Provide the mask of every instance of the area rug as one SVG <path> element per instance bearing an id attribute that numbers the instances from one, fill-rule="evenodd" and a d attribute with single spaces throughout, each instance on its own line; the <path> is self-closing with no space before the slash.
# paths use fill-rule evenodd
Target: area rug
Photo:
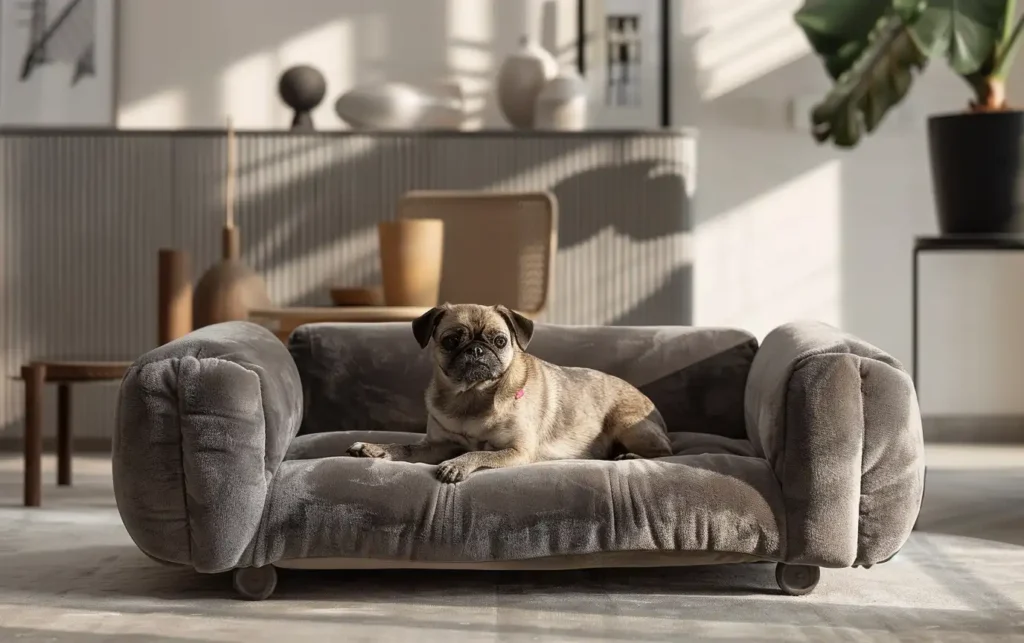
<path id="1" fill-rule="evenodd" d="M 259 604 L 235 600 L 227 576 L 202 576 L 149 560 L 131 543 L 110 500 L 108 472 L 101 463 L 80 474 L 75 490 L 52 491 L 43 509 L 25 510 L 15 505 L 13 467 L 0 467 L 0 641 L 173 642 L 313 640 L 451 642 L 587 641 L 676 642 L 696 640 L 733 641 L 1024 641 L 1024 546 L 1017 542 L 951 534 L 934 515 L 935 530 L 917 531 L 896 559 L 868 570 L 825 570 L 814 594 L 798 598 L 781 595 L 774 584 L 773 566 L 767 564 L 654 570 L 605 570 L 558 573 L 320 572 L 284 572 L 274 598 Z M 941 478 L 928 487 L 962 486 Z"/>

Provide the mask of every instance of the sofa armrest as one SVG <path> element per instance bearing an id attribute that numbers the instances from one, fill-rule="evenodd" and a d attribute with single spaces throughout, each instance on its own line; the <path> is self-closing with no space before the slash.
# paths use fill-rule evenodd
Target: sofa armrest
<path id="1" fill-rule="evenodd" d="M 192 565 L 199 572 L 218 572 L 244 565 L 252 557 L 270 483 L 300 425 L 303 405 L 299 373 L 286 347 L 271 331 L 250 322 L 230 322 L 204 327 L 141 356 L 126 373 L 120 387 L 113 447 L 113 475 L 116 504 L 129 534 L 144 553 L 163 562 Z"/>
<path id="2" fill-rule="evenodd" d="M 745 392 L 745 417 L 748 436 L 759 454 L 768 460 L 782 487 L 786 511 L 786 561 L 835 567 L 872 564 L 887 560 L 906 543 L 920 508 L 924 481 L 924 447 L 919 406 L 911 378 L 895 359 L 873 346 L 823 323 L 800 322 L 781 326 L 766 336 L 753 361 Z"/>

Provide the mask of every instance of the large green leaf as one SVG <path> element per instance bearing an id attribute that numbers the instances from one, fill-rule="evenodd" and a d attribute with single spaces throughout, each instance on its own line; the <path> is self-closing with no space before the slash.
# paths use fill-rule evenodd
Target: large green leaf
<path id="1" fill-rule="evenodd" d="M 804 33 L 815 52 L 821 57 L 828 73 L 834 80 L 850 68 L 861 55 L 868 44 L 868 36 L 880 19 L 892 8 L 893 0 L 807 0 L 793 17 Z"/>
<path id="2" fill-rule="evenodd" d="M 924 67 L 928 60 L 912 38 L 906 17 L 892 9 L 879 19 L 866 38 L 867 45 L 862 51 L 860 56 L 837 80 L 833 88 L 811 114 L 812 130 L 816 139 L 821 142 L 831 139 L 838 147 L 854 147 L 865 133 L 874 131 L 882 121 L 887 113 L 905 97 L 913 81 L 914 73 Z"/>
<path id="3" fill-rule="evenodd" d="M 910 27 L 910 33 L 917 47 L 929 57 L 944 56 L 954 71 L 963 76 L 974 74 L 984 67 L 992 65 L 994 56 L 1003 36 L 1008 0 L 924 0 L 921 11 Z M 907 4 L 914 0 L 896 0 Z"/>

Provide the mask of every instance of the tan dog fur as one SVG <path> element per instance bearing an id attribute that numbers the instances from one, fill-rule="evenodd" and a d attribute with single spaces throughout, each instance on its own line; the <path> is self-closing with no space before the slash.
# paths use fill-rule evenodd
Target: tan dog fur
<path id="1" fill-rule="evenodd" d="M 553 365 L 525 352 L 533 333 L 533 322 L 503 306 L 445 305 L 433 309 L 412 323 L 414 334 L 422 347 L 433 346 L 434 374 L 426 392 L 428 418 L 425 439 L 410 445 L 356 443 L 347 451 L 351 456 L 440 465 L 436 473 L 440 481 L 456 483 L 478 469 L 507 467 L 551 460 L 569 459 L 652 458 L 672 455 L 663 419 L 650 399 L 629 383 L 596 370 Z"/>

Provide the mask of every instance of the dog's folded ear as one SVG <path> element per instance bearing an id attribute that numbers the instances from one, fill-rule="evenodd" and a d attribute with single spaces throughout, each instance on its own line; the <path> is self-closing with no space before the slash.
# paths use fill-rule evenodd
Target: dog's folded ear
<path id="1" fill-rule="evenodd" d="M 421 348 L 426 348 L 436 329 L 445 314 L 450 308 L 449 304 L 445 303 L 428 311 L 413 321 L 412 326 L 413 333 Z"/>
<path id="2" fill-rule="evenodd" d="M 534 322 L 522 315 L 502 305 L 498 305 L 494 308 L 504 319 L 521 350 L 525 351 L 531 340 L 534 332 Z"/>

